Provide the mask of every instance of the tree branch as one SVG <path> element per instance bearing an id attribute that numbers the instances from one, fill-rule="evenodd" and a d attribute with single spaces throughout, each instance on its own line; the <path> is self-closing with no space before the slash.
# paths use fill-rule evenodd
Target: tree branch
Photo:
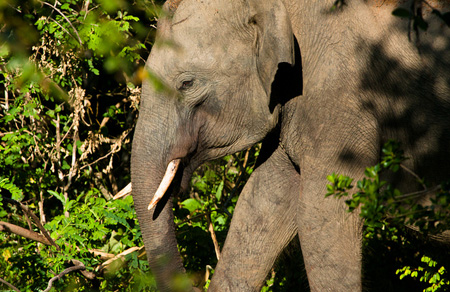
<path id="1" fill-rule="evenodd" d="M 96 275 L 95 273 L 88 271 L 85 268 L 84 270 L 80 270 L 80 273 L 85 277 L 90 280 L 91 280 L 95 279 Z M 71 262 L 73 264 L 76 266 L 81 266 L 85 267 L 84 263 L 78 260 L 72 259 Z"/>
<path id="2" fill-rule="evenodd" d="M 43 291 L 45 292 L 49 292 L 52 287 L 53 283 L 54 282 L 61 279 L 63 276 L 71 272 L 83 270 L 87 269 L 86 268 L 83 263 L 82 265 L 77 265 L 66 269 L 61 272 L 61 273 L 54 277 L 49 280 L 47 288 Z"/>
<path id="3" fill-rule="evenodd" d="M 127 255 L 133 252 L 142 250 L 145 247 L 143 246 L 141 247 L 132 247 L 128 249 L 121 253 L 117 254 L 117 255 L 101 264 L 96 270 L 98 270 L 100 271 L 104 269 L 109 265 L 115 261 L 119 259 L 122 259 Z"/>
<path id="4" fill-rule="evenodd" d="M 221 253 L 219 245 L 217 239 L 214 229 L 214 227 L 212 223 L 210 218 L 210 214 L 209 213 L 206 217 L 208 224 L 208 229 L 211 235 L 211 236 L 214 246 L 217 259 L 218 260 L 220 260 Z"/>
<path id="5" fill-rule="evenodd" d="M 63 14 L 61 10 L 60 10 L 55 6 L 49 3 L 42 1 L 38 1 L 45 5 L 49 6 L 59 13 L 69 24 L 74 31 L 78 39 L 80 46 L 82 46 L 82 41 L 78 33 L 78 32 L 72 24 L 70 20 Z"/>
<path id="6" fill-rule="evenodd" d="M 59 26 L 60 28 L 74 39 L 77 41 L 80 41 L 76 39 L 78 38 L 75 37 L 65 28 L 58 22 L 54 19 L 50 17 L 48 18 L 51 20 Z"/>
<path id="7" fill-rule="evenodd" d="M 421 178 L 413 171 L 404 165 L 402 164 L 400 164 L 400 167 L 404 170 L 410 174 L 421 184 L 425 191 L 427 190 L 427 188 L 425 184 L 423 183 Z"/>
<path id="8" fill-rule="evenodd" d="M 125 197 L 132 193 L 132 186 L 131 181 L 130 183 L 114 196 L 113 199 L 114 200 L 124 197 Z"/>
<path id="9" fill-rule="evenodd" d="M 41 222 L 37 216 L 32 212 L 23 204 L 22 203 L 12 199 L 3 197 L 3 201 L 7 202 L 8 203 L 13 204 L 20 207 L 24 213 L 28 214 L 33 220 L 36 225 L 48 241 L 50 243 L 47 245 L 53 245 L 57 250 L 61 250 L 45 228 L 42 226 Z"/>
<path id="10" fill-rule="evenodd" d="M 123 98 L 122 100 L 117 103 L 116 102 L 115 108 L 118 109 L 124 104 L 130 101 L 129 100 L 128 98 Z M 99 127 L 100 129 L 105 126 L 106 126 L 107 122 L 111 119 L 110 118 L 109 116 L 105 117 L 104 117 L 101 122 Z"/>
<path id="11" fill-rule="evenodd" d="M 42 235 L 38 233 L 24 228 L 7 222 L 1 221 L 0 222 L 0 231 L 5 231 L 27 238 L 47 245 L 51 245 L 51 244 L 47 239 L 47 238 Z"/>
<path id="12" fill-rule="evenodd" d="M 91 249 L 90 252 L 94 254 L 94 256 L 100 256 L 100 259 L 103 260 L 108 260 L 114 257 L 116 255 L 109 253 L 108 253 L 98 249 Z"/>
<path id="13" fill-rule="evenodd" d="M 49 242 L 48 245 L 52 245 L 56 247 L 58 251 L 60 248 L 56 243 L 51 237 L 47 230 L 44 228 L 39 219 L 33 212 L 29 211 L 27 207 L 21 203 L 15 200 L 9 198 L 3 197 L 3 201 L 8 202 L 6 203 L 14 204 L 20 207 L 23 211 L 25 213 L 32 218 L 36 225 L 42 233 L 43 235 L 47 240 Z"/>
<path id="14" fill-rule="evenodd" d="M 17 292 L 21 292 L 18 288 L 8 282 L 1 278 L 0 279 L 0 283 L 2 283 L 7 286 L 13 290 Z"/>

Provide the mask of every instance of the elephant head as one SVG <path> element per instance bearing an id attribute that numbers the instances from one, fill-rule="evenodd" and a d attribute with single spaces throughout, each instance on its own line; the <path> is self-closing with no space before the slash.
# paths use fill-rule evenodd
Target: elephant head
<path id="1" fill-rule="evenodd" d="M 243 150 L 265 138 L 277 126 L 282 105 L 274 96 L 273 81 L 280 64 L 294 64 L 294 47 L 293 36 L 287 11 L 280 1 L 228 0 L 185 0 L 166 3 L 164 16 L 159 20 L 156 40 L 147 62 L 146 69 L 153 78 L 143 82 L 140 112 L 133 141 L 131 168 L 134 201 L 144 240 L 150 266 L 162 291 L 177 290 L 175 278 L 185 272 L 177 249 L 170 196 L 187 188 L 190 177 L 195 169 L 203 162 Z"/>

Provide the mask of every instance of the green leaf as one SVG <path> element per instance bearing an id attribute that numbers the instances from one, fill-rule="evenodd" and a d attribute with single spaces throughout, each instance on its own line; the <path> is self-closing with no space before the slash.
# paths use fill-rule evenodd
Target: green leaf
<path id="1" fill-rule="evenodd" d="M 0 192 L 1 194 L 1 189 L 4 189 L 10 192 L 11 194 L 11 198 L 15 200 L 20 202 L 21 201 L 25 198 L 24 197 L 22 190 L 19 188 L 7 178 L 2 178 L 4 179 L 0 179 Z"/>
<path id="2" fill-rule="evenodd" d="M 61 169 L 63 170 L 67 170 L 71 168 L 69 164 L 68 164 L 66 160 L 63 160 L 62 163 Z"/>
<path id="3" fill-rule="evenodd" d="M 221 199 L 224 186 L 224 181 L 221 181 L 217 189 L 215 196 L 218 201 L 220 201 L 220 199 Z"/>
<path id="4" fill-rule="evenodd" d="M 65 4 L 61 5 L 60 9 L 63 10 L 69 10 L 70 6 L 70 4 L 68 3 L 63 3 Z"/>
<path id="5" fill-rule="evenodd" d="M 189 210 L 190 212 L 191 213 L 201 208 L 202 206 L 202 204 L 198 201 L 196 199 L 190 198 L 185 200 L 180 204 L 184 207 L 184 208 Z"/>
<path id="6" fill-rule="evenodd" d="M 122 18 L 125 20 L 130 20 L 138 22 L 139 20 L 139 18 L 135 16 L 129 15 L 127 15 Z"/>
<path id="7" fill-rule="evenodd" d="M 48 192 L 49 193 L 54 196 L 61 202 L 63 206 L 66 206 L 66 200 L 63 195 L 55 191 L 51 190 L 47 190 Z"/>
<path id="8" fill-rule="evenodd" d="M 105 211 L 105 217 L 109 218 L 116 222 L 120 223 L 124 226 L 129 229 L 131 228 L 129 224 L 125 218 L 118 216 L 115 214 L 111 212 L 107 211 Z"/>

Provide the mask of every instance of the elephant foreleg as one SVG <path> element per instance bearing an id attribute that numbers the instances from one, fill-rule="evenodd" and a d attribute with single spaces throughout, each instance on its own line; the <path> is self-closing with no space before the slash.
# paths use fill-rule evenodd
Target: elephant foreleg
<path id="1" fill-rule="evenodd" d="M 233 218 L 222 253 L 222 257 L 217 266 L 210 286 L 209 291 L 238 291 L 242 292 L 249 291 L 260 291 L 263 282 L 279 254 L 297 233 L 296 220 L 297 203 L 299 194 L 299 182 L 300 176 L 282 149 L 277 149 L 271 156 L 254 171 L 241 194 L 234 213 Z"/>
<path id="2" fill-rule="evenodd" d="M 305 159 L 306 166 L 302 168 L 301 193 L 297 216 L 298 220 L 299 237 L 309 284 L 311 291 L 323 292 L 328 291 L 362 291 L 361 266 L 362 226 L 362 221 L 357 212 L 348 213 L 343 199 L 338 200 L 331 197 L 325 198 L 327 181 L 325 176 L 332 173 L 331 169 L 314 165 L 313 162 L 320 159 L 312 160 Z M 347 167 L 343 164 L 337 165 L 334 170 L 338 173 L 343 173 L 355 178 L 355 180 L 359 179 L 358 175 L 365 172 L 363 167 Z"/>
<path id="3" fill-rule="evenodd" d="M 353 214 L 338 214 L 340 211 L 324 213 L 324 205 L 328 205 L 327 209 L 338 210 L 337 204 L 325 202 L 320 206 L 303 206 L 299 211 L 305 213 L 299 217 L 299 236 L 307 274 L 311 291 L 361 291 L 361 221 Z"/>

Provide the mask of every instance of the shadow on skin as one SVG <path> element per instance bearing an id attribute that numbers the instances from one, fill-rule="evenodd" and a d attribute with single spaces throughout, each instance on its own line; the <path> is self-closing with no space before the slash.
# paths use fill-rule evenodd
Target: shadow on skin
<path id="1" fill-rule="evenodd" d="M 427 31 L 429 42 L 423 41 L 417 49 L 420 53 L 420 58 L 427 61 L 425 66 L 416 61 L 417 67 L 405 66 L 401 56 L 390 55 L 386 48 L 387 40 L 374 43 L 360 42 L 360 59 L 365 61 L 365 70 L 361 73 L 358 86 L 362 96 L 361 111 L 376 118 L 381 144 L 389 139 L 400 140 L 406 157 L 415 156 L 404 163 L 431 184 L 438 184 L 450 178 L 450 90 L 450 74 L 442 74 L 450 69 L 450 60 L 449 56 L 450 42 L 440 49 L 433 48 L 431 44 L 435 38 L 442 37 L 439 33 L 449 34 L 448 27 L 446 31 Z M 392 243 L 387 249 L 385 240 L 374 240 L 367 243 L 363 250 L 364 291 L 420 291 L 429 286 L 407 279 L 400 280 L 395 270 L 409 264 L 416 265 L 418 263 L 401 263 L 395 260 L 402 257 L 411 260 L 413 252 L 400 244 Z M 416 234 L 410 234 L 404 234 L 417 250 L 432 255 L 443 265 L 450 262 L 449 247 L 418 239 Z M 410 174 L 398 172 L 394 177 L 390 176 L 388 180 L 405 193 L 423 189 Z M 405 37 L 408 33 L 406 21 L 398 21 L 399 26 L 392 26 L 385 39 L 389 39 L 389 34 L 399 30 Z M 345 161 L 355 160 L 358 155 L 344 148 L 340 158 Z M 397 45 L 397 50 L 403 50 L 402 45 Z M 406 47 L 412 44 L 402 44 Z"/>
<path id="2" fill-rule="evenodd" d="M 295 62 L 294 67 L 287 63 L 282 63 L 278 64 L 278 69 L 273 82 L 271 86 L 271 97 L 269 107 L 272 113 L 277 104 L 284 106 L 287 102 L 294 98 L 303 94 L 302 62 L 300 48 L 297 40 L 294 36 L 294 42 Z"/>

